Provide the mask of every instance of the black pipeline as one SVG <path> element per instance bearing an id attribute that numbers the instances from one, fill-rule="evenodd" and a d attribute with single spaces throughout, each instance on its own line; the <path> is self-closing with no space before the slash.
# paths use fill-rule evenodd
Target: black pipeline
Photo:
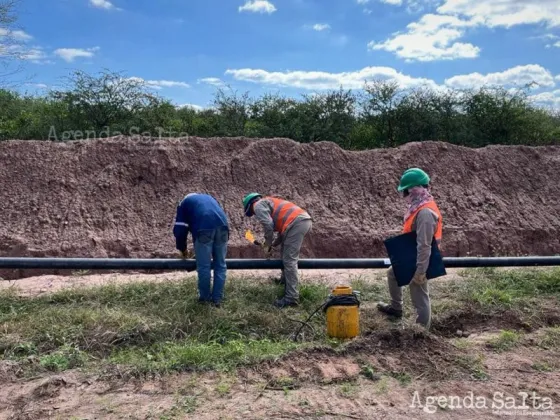
<path id="1" fill-rule="evenodd" d="M 192 271 L 196 269 L 196 260 L 168 259 L 130 259 L 112 258 L 108 259 L 86 258 L 0 258 L 0 269 L 57 269 L 80 270 L 177 270 Z M 452 257 L 444 258 L 445 268 L 498 267 L 527 267 L 560 266 L 560 256 L 531 256 L 529 257 Z M 379 259 L 301 259 L 298 266 L 301 269 L 377 269 L 388 268 L 391 264 L 389 259 L 377 258 Z M 283 265 L 282 260 L 258 259 L 226 259 L 228 270 L 240 270 L 281 269 Z"/>

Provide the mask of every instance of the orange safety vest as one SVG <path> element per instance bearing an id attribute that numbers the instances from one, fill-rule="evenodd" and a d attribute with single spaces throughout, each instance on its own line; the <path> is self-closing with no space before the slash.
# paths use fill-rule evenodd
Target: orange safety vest
<path id="1" fill-rule="evenodd" d="M 443 226 L 441 213 L 437 205 L 434 201 L 430 201 L 417 209 L 409 218 L 405 221 L 403 229 L 403 233 L 408 233 L 412 232 L 413 223 L 417 214 L 423 209 L 427 208 L 435 212 L 438 216 L 438 222 L 435 234 L 434 235 L 436 241 L 440 242 L 442 238 L 442 230 Z"/>
<path id="2" fill-rule="evenodd" d="M 266 199 L 272 201 L 273 205 L 272 217 L 274 226 L 274 230 L 282 234 L 293 221 L 299 216 L 306 213 L 305 211 L 296 205 L 288 201 L 272 197 L 266 197 Z"/>

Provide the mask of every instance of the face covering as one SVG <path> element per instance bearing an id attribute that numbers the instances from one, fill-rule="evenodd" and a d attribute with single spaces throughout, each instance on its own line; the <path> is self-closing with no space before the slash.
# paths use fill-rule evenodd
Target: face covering
<path id="1" fill-rule="evenodd" d="M 409 190 L 409 194 L 406 198 L 407 206 L 407 210 L 404 218 L 405 223 L 411 215 L 422 206 L 427 203 L 434 200 L 429 190 L 423 187 L 419 186 L 413 188 Z"/>

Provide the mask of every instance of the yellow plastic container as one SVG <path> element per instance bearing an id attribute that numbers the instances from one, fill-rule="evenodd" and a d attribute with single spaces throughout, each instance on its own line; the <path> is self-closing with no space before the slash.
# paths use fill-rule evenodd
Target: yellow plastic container
<path id="1" fill-rule="evenodd" d="M 342 306 L 334 305 L 329 307 L 326 312 L 327 326 L 327 333 L 330 337 L 342 339 L 348 339 L 353 338 L 359 335 L 359 309 L 358 305 L 350 306 Z M 353 292 L 351 287 L 345 286 L 337 286 L 332 292 L 332 296 L 348 295 L 352 295 Z"/>

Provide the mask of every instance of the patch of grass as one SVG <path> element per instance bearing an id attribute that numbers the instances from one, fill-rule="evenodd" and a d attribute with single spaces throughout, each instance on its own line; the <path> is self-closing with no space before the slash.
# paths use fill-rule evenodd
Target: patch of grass
<path id="1" fill-rule="evenodd" d="M 456 297 L 460 299 L 474 302 L 483 307 L 491 308 L 500 307 L 511 307 L 528 299 L 543 296 L 560 296 L 560 284 L 558 280 L 560 273 L 559 268 L 544 270 L 539 269 L 507 270 L 502 270 L 491 268 L 470 270 L 465 272 L 466 279 L 460 282 L 463 292 Z"/>
<path id="2" fill-rule="evenodd" d="M 370 364 L 368 363 L 361 365 L 361 369 L 360 374 L 369 379 L 373 381 L 377 381 L 380 379 L 380 375 L 376 372 L 376 369 Z"/>
<path id="3" fill-rule="evenodd" d="M 487 345 L 495 350 L 499 352 L 507 351 L 513 349 L 518 345 L 522 335 L 514 331 L 505 330 L 501 332 L 499 336 L 488 341 Z"/>
<path id="4" fill-rule="evenodd" d="M 50 369 L 62 370 L 78 365 L 60 352 L 76 347 L 89 356 L 128 366 L 132 371 L 151 373 L 177 370 L 216 368 L 227 369 L 281 355 L 305 344 L 294 344 L 289 339 L 299 324 L 289 319 L 306 319 L 310 311 L 323 303 L 330 290 L 327 286 L 303 284 L 300 291 L 302 306 L 281 311 L 272 306 L 282 287 L 241 278 L 229 278 L 226 288 L 226 300 L 220 309 L 198 304 L 196 279 L 189 279 L 182 282 L 111 284 L 99 287 L 67 289 L 51 294 L 38 297 L 23 297 L 10 290 L 0 291 L 0 324 L 4 330 L 0 341 L 0 357 L 21 360 L 33 354 L 42 359 L 42 364 Z M 315 330 L 306 329 L 307 344 L 328 344 L 324 332 L 324 314 L 320 312 L 309 321 Z"/>
<path id="5" fill-rule="evenodd" d="M 303 407 L 309 407 L 311 405 L 308 399 L 302 399 L 298 402 L 298 406 Z"/>
<path id="6" fill-rule="evenodd" d="M 189 340 L 174 342 L 157 343 L 149 347 L 137 347 L 120 350 L 111 356 L 110 360 L 117 364 L 132 366 L 137 374 L 165 373 L 173 371 L 182 371 L 192 369 L 213 369 L 228 371 L 242 365 L 254 363 L 280 356 L 298 347 L 295 343 L 287 340 L 275 342 L 267 339 L 260 340 L 233 340 L 221 343 L 215 341 L 209 342 L 198 342 Z"/>
<path id="7" fill-rule="evenodd" d="M 330 291 L 327 287 L 323 285 L 313 284 L 301 284 L 299 292 L 300 300 L 300 304 L 308 311 L 314 310 L 322 303 L 326 300 L 330 292 Z"/>
<path id="8" fill-rule="evenodd" d="M 375 281 L 375 282 L 361 276 L 353 279 L 350 283 L 353 290 L 361 292 L 359 299 L 365 301 L 375 301 L 384 298 L 388 296 L 388 291 L 387 287 L 386 282 Z"/>
<path id="9" fill-rule="evenodd" d="M 465 356 L 460 356 L 455 359 L 457 364 L 464 369 L 470 372 L 472 378 L 477 380 L 484 381 L 488 380 L 489 376 L 484 366 L 483 361 L 484 360 L 482 355 L 475 355 L 477 356 L 469 355 L 463 355 Z"/>
<path id="10" fill-rule="evenodd" d="M 556 350 L 560 349 L 560 327 L 553 327 L 544 329 L 544 334 L 543 338 L 539 342 L 539 346 L 545 349 L 549 349 Z"/>
<path id="11" fill-rule="evenodd" d="M 359 388 L 357 384 L 350 382 L 346 382 L 342 384 L 341 383 L 339 390 L 340 395 L 346 398 L 355 398 L 358 392 Z"/>
<path id="12" fill-rule="evenodd" d="M 222 396 L 224 396 L 230 393 L 232 385 L 231 381 L 227 380 L 222 380 L 216 387 L 216 391 Z"/>
<path id="13" fill-rule="evenodd" d="M 411 377 L 408 373 L 404 372 L 392 372 L 391 371 L 390 376 L 397 380 L 399 382 L 401 386 L 405 387 L 409 385 L 412 381 Z"/>
<path id="14" fill-rule="evenodd" d="M 174 405 L 168 410 L 163 413 L 159 418 L 160 420 L 183 419 L 185 414 L 190 414 L 195 412 L 198 405 L 197 396 L 182 396 L 177 398 Z"/>
<path id="15" fill-rule="evenodd" d="M 387 393 L 388 391 L 389 382 L 388 377 L 384 376 L 377 382 L 376 386 L 375 393 L 379 395 L 381 395 Z"/>
<path id="16" fill-rule="evenodd" d="M 87 355 L 83 352 L 76 348 L 66 347 L 58 350 L 49 354 L 44 355 L 39 358 L 39 362 L 42 367 L 53 372 L 61 372 L 70 369 L 83 366 L 87 360 Z"/>
<path id="17" fill-rule="evenodd" d="M 277 378 L 274 380 L 270 382 L 269 387 L 272 388 L 277 388 L 292 389 L 296 387 L 297 385 L 295 379 L 291 377 L 287 376 L 282 376 L 284 377 Z"/>
<path id="18" fill-rule="evenodd" d="M 544 361 L 539 361 L 541 362 L 537 362 L 533 363 L 532 368 L 537 371 L 542 372 L 550 372 L 554 371 L 554 367 L 549 364 L 548 362 Z"/>
<path id="19" fill-rule="evenodd" d="M 461 349 L 467 349 L 473 346 L 473 343 L 469 340 L 466 338 L 456 338 L 452 342 L 455 347 Z"/>

